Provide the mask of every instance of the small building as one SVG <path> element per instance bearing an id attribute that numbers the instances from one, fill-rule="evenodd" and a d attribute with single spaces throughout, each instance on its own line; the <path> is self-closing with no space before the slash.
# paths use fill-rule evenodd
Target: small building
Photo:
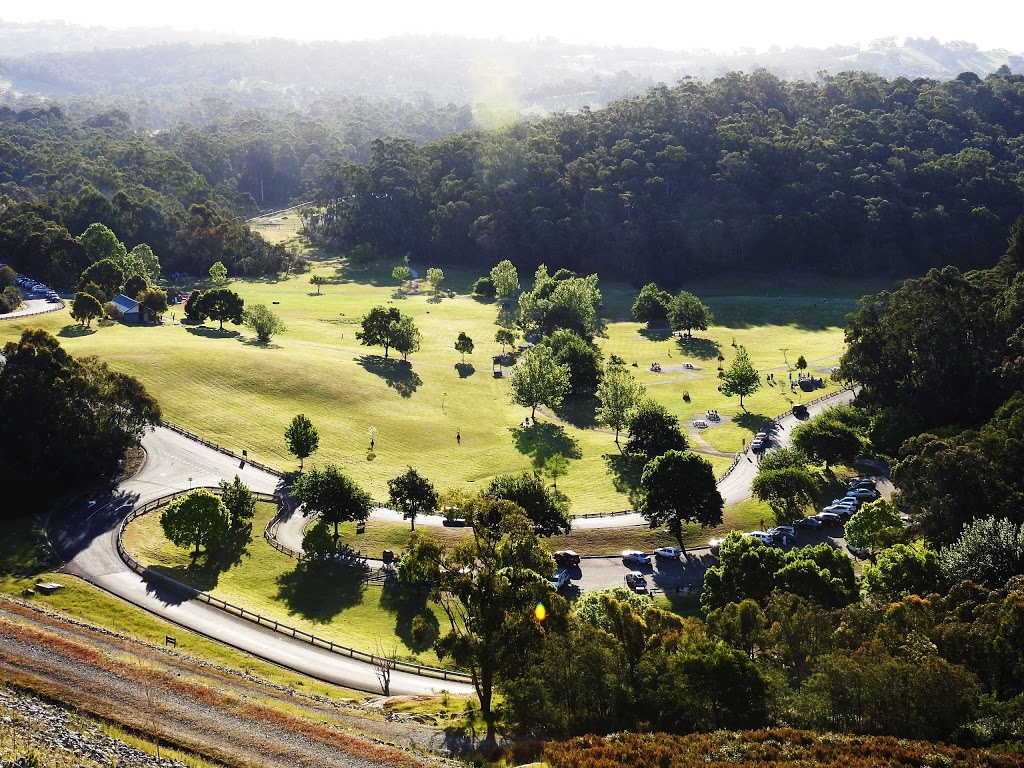
<path id="1" fill-rule="evenodd" d="M 131 324 L 138 324 L 144 322 L 149 314 L 145 307 L 135 300 L 123 294 L 118 294 L 111 302 L 121 311 L 121 318 L 123 322 Z"/>

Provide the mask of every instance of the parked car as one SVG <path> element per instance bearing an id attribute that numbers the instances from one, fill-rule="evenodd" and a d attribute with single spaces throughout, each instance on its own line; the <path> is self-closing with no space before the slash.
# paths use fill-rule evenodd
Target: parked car
<path id="1" fill-rule="evenodd" d="M 753 538 L 768 546 L 774 546 L 775 540 L 772 534 L 762 531 L 753 531 L 749 532 L 742 533 L 743 537 Z"/>
<path id="2" fill-rule="evenodd" d="M 754 452 L 758 452 L 764 449 L 765 446 L 762 440 L 756 438 L 750 442 L 750 450 Z"/>
<path id="3" fill-rule="evenodd" d="M 833 499 L 831 505 L 846 506 L 855 510 L 859 508 L 861 500 L 853 496 L 845 496 L 845 497 Z"/>
<path id="4" fill-rule="evenodd" d="M 867 557 L 871 553 L 865 548 L 855 547 L 854 545 L 847 543 L 846 546 L 849 552 L 856 557 L 861 558 Z"/>
<path id="5" fill-rule="evenodd" d="M 625 576 L 625 582 L 628 587 L 639 593 L 647 593 L 647 583 L 646 579 L 642 573 L 638 571 L 630 571 Z"/>
<path id="6" fill-rule="evenodd" d="M 837 526 L 842 524 L 842 520 L 839 514 L 831 512 L 821 512 L 813 516 L 822 521 L 823 524 L 828 525 Z"/>
<path id="7" fill-rule="evenodd" d="M 846 487 L 850 490 L 858 487 L 865 488 L 876 488 L 876 482 L 874 479 L 866 477 L 854 477 L 849 480 Z"/>
<path id="8" fill-rule="evenodd" d="M 814 517 L 807 517 L 802 519 L 798 520 L 793 523 L 793 526 L 797 528 L 820 528 L 823 524 L 821 520 Z"/>
<path id="9" fill-rule="evenodd" d="M 806 405 L 802 404 L 797 404 L 793 406 L 792 411 L 795 417 L 802 419 L 808 417 L 808 410 Z"/>
<path id="10" fill-rule="evenodd" d="M 568 571 L 564 570 L 559 570 L 550 578 L 549 583 L 553 589 L 558 590 L 569 584 L 571 580 Z"/>
<path id="11" fill-rule="evenodd" d="M 875 488 L 856 488 L 848 492 L 848 496 L 852 495 L 854 498 L 870 501 L 874 500 L 880 497 L 880 493 Z"/>
<path id="12" fill-rule="evenodd" d="M 579 565 L 581 561 L 580 555 L 571 550 L 561 550 L 554 552 L 553 556 L 557 564 L 563 566 L 572 566 Z"/>
<path id="13" fill-rule="evenodd" d="M 651 562 L 650 557 L 642 552 L 637 550 L 627 550 L 622 551 L 622 558 L 625 562 L 638 564 L 649 565 Z"/>
<path id="14" fill-rule="evenodd" d="M 670 547 L 660 547 L 654 550 L 653 554 L 657 557 L 672 559 L 679 559 L 683 553 L 680 548 L 668 546 Z"/>
<path id="15" fill-rule="evenodd" d="M 781 525 L 768 529 L 767 533 L 773 536 L 776 541 L 780 541 L 783 537 L 787 537 L 790 541 L 796 538 L 796 529 L 790 525 Z"/>
<path id="16" fill-rule="evenodd" d="M 828 505 L 822 509 L 822 513 L 829 513 L 838 515 L 841 518 L 849 519 L 857 510 L 851 506 L 845 505 L 837 505 Z"/>

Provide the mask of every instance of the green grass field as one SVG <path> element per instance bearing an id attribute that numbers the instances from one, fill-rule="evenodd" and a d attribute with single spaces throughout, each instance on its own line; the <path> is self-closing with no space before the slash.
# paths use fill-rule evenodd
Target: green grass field
<path id="1" fill-rule="evenodd" d="M 424 280 L 417 295 L 398 294 L 388 265 L 350 268 L 337 259 L 315 262 L 312 272 L 328 279 L 318 296 L 307 275 L 230 282 L 248 304 L 263 303 L 281 315 L 288 327 L 266 347 L 255 344 L 249 332 L 230 325 L 221 333 L 212 322 L 198 328 L 169 322 L 155 328 L 108 324 L 87 330 L 77 327 L 66 312 L 0 323 L 0 342 L 16 339 L 24 327 L 42 327 L 55 334 L 73 355 L 97 355 L 117 369 L 138 377 L 160 403 L 166 419 L 283 470 L 297 469 L 299 463 L 286 452 L 282 433 L 294 414 L 305 413 L 320 430 L 320 449 L 306 465 L 339 464 L 379 500 L 387 497 L 386 481 L 413 465 L 439 487 L 479 488 L 497 474 L 530 470 L 556 451 L 570 458 L 567 476 L 559 478 L 559 489 L 569 498 L 573 514 L 629 509 L 629 490 L 609 470 L 619 453 L 610 434 L 592 428 L 594 403 L 567 403 L 560 411 L 572 424 L 541 416 L 541 430 L 518 427 L 528 410 L 510 404 L 508 379 L 494 378 L 489 360 L 501 349 L 493 340 L 498 307 L 466 293 L 477 274 L 447 267 L 445 287 L 455 290 L 453 297 L 432 297 Z M 728 367 L 735 352 L 733 342 L 746 346 L 755 366 L 784 380 L 787 365 L 803 354 L 814 373 L 826 375 L 842 352 L 844 319 L 860 295 L 885 286 L 863 282 L 846 284 L 838 297 L 834 284 L 792 281 L 770 287 L 751 281 L 749 294 L 730 295 L 724 286 L 708 285 L 707 298 L 720 324 L 685 341 L 624 320 L 636 291 L 623 284 L 603 283 L 608 323 L 607 338 L 597 339 L 606 357 L 613 353 L 638 364 L 634 371 L 652 397 L 668 406 L 688 429 L 693 419 L 715 408 L 724 422 L 701 432 L 696 444 L 728 454 L 737 451 L 762 424 L 808 395 L 793 394 L 788 386 L 765 387 L 745 400 L 746 411 L 717 391 L 718 353 Z M 361 316 L 375 305 L 391 303 L 414 317 L 423 337 L 422 349 L 411 357 L 411 365 L 381 358 L 382 349 L 361 347 L 355 337 Z M 463 369 L 453 343 L 462 330 L 474 338 L 476 348 Z M 711 457 L 717 473 L 728 467 L 729 458 Z M 369 454 L 369 428 L 376 428 L 375 451 Z M 648 370 L 653 360 L 663 364 L 662 374 Z"/>
<path id="2" fill-rule="evenodd" d="M 348 569 L 302 564 L 270 547 L 259 534 L 276 511 L 275 505 L 260 503 L 253 524 L 253 540 L 211 563 L 203 551 L 195 560 L 191 550 L 176 547 L 164 538 L 157 512 L 139 517 L 127 527 L 124 538 L 125 548 L 144 565 L 250 611 L 332 641 L 368 652 L 390 652 L 393 644 L 399 658 L 432 666 L 443 666 L 430 646 L 436 637 L 443 614 L 424 598 L 403 593 L 397 594 L 378 585 L 363 584 L 360 576 Z M 415 616 L 421 616 L 433 629 L 428 639 L 417 642 L 412 636 L 411 622 Z"/>

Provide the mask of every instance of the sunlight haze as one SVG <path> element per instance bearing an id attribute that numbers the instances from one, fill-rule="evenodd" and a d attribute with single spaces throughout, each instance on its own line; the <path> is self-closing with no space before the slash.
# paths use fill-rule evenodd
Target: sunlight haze
<path id="1" fill-rule="evenodd" d="M 362 40 L 414 34 L 446 34 L 469 37 L 520 40 L 555 38 L 565 43 L 731 51 L 744 47 L 766 50 L 772 45 L 817 47 L 858 44 L 865 48 L 875 39 L 894 36 L 898 45 L 907 37 L 936 38 L 943 42 L 962 40 L 975 43 L 982 49 L 1022 50 L 1020 7 L 994 22 L 992 13 L 965 13 L 962 6 L 944 2 L 922 5 L 869 0 L 851 6 L 800 1 L 783 4 L 744 1 L 696 6 L 686 3 L 644 2 L 607 6 L 576 2 L 553 3 L 528 0 L 506 5 L 486 5 L 460 0 L 433 3 L 398 1 L 385 6 L 332 4 L 328 9 L 312 3 L 309 14 L 275 3 L 225 4 L 182 0 L 174 4 L 129 4 L 104 0 L 86 4 L 76 0 L 50 0 L 43 10 L 28 4 L 1 13 L 0 18 L 17 22 L 60 20 L 70 24 L 112 27 L 169 27 L 180 30 L 215 31 L 234 35 L 311 40 Z"/>

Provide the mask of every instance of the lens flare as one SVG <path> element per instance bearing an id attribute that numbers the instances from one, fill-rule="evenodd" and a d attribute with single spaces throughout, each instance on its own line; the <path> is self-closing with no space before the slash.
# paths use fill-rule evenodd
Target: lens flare
<path id="1" fill-rule="evenodd" d="M 535 608 L 535 618 L 540 622 L 542 622 L 546 619 L 547 611 L 542 602 L 538 602 Z"/>

